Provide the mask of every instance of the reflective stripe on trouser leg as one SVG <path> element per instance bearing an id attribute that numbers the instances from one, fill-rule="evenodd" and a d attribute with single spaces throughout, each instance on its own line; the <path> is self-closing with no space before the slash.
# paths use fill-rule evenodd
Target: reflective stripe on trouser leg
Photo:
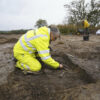
<path id="1" fill-rule="evenodd" d="M 20 61 L 17 61 L 16 66 L 17 67 L 21 69 L 22 70 L 30 70 L 30 67 L 29 66 L 19 62 Z"/>
<path id="2" fill-rule="evenodd" d="M 30 67 L 29 66 L 22 63 L 21 62 L 21 66 L 22 66 L 24 70 L 30 70 Z"/>
<path id="3" fill-rule="evenodd" d="M 31 71 L 30 70 L 30 69 L 28 65 L 24 65 L 22 62 L 21 65 L 23 68 L 23 72 L 24 74 L 31 73 L 33 72 Z M 26 68 L 25 69 L 25 67 L 26 67 Z"/>
<path id="4" fill-rule="evenodd" d="M 34 72 L 34 71 L 40 71 L 42 66 L 41 66 L 41 63 L 37 59 L 30 55 L 24 55 L 24 56 L 20 55 L 17 56 L 18 63 L 17 64 L 16 67 L 20 68 L 21 69 L 23 70 L 23 68 L 21 64 L 23 64 L 24 68 L 26 69 L 26 67 L 28 68 L 29 67 L 30 69 L 29 70 Z M 28 66 L 26 66 L 27 64 Z M 25 66 L 24 65 L 25 65 Z"/>

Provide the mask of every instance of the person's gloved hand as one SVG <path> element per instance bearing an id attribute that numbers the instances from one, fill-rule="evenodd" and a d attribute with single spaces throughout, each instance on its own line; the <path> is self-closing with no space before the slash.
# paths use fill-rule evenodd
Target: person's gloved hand
<path id="1" fill-rule="evenodd" d="M 59 68 L 62 69 L 63 67 L 62 63 L 61 65 L 60 63 Z"/>

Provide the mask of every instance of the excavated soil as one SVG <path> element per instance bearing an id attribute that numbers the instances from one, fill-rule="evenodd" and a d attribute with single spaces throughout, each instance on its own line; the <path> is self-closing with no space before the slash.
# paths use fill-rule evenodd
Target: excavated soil
<path id="1" fill-rule="evenodd" d="M 100 81 L 99 83 L 100 77 L 100 36 L 91 36 L 90 41 L 82 41 L 82 37 L 80 36 L 62 36 L 62 40 L 58 40 L 54 42 L 51 46 L 53 49 L 51 52 L 52 57 L 57 61 L 58 61 L 64 65 L 64 69 L 60 70 L 55 70 L 48 66 L 43 63 L 42 64 L 43 67 L 41 71 L 42 72 L 37 75 L 33 74 L 24 75 L 19 69 L 15 68 L 15 64 L 12 58 L 13 58 L 13 46 L 20 36 L 21 35 L 1 35 L 0 38 L 0 89 L 0 100 L 100 100 Z"/>

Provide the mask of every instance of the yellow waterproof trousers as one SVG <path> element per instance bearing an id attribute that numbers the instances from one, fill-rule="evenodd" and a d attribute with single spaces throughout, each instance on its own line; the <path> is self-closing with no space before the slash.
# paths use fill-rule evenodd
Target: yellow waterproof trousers
<path id="1" fill-rule="evenodd" d="M 29 54 L 20 54 L 16 56 L 17 61 L 18 60 L 16 64 L 16 67 L 20 68 L 21 70 L 32 71 L 36 71 L 34 72 L 42 70 L 41 69 L 41 65 L 39 61 L 31 55 Z"/>

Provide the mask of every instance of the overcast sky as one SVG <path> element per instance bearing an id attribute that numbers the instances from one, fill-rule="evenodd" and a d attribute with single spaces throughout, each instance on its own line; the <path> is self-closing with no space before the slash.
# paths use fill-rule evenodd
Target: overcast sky
<path id="1" fill-rule="evenodd" d="M 35 24 L 38 19 L 42 19 L 47 20 L 47 23 L 50 24 L 59 24 L 63 22 L 66 12 L 64 6 L 64 4 L 68 3 L 70 3 L 68 2 L 72 0 L 0 0 L 0 30 L 6 30 L 23 29 L 28 29 L 33 28 Z"/>

